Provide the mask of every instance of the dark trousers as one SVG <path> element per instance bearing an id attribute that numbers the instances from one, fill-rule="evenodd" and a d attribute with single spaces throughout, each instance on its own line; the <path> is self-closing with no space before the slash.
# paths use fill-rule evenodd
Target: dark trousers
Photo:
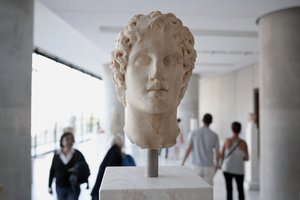
<path id="1" fill-rule="evenodd" d="M 233 199 L 232 190 L 232 180 L 234 177 L 236 181 L 239 199 L 239 200 L 243 200 L 245 199 L 244 194 L 243 181 L 244 183 L 244 175 L 230 174 L 232 173 L 223 172 L 225 178 L 227 194 L 227 200 L 231 200 Z"/>
<path id="2" fill-rule="evenodd" d="M 56 186 L 56 189 L 58 200 L 78 200 L 80 193 L 80 188 L 79 186 L 73 187 L 69 186 L 71 187 L 62 187 Z"/>

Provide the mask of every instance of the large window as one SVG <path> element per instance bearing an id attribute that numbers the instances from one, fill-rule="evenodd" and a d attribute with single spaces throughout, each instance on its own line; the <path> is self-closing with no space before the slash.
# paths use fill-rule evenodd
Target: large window
<path id="1" fill-rule="evenodd" d="M 58 147 L 58 140 L 64 128 L 69 128 L 73 129 L 77 141 L 88 137 L 88 134 L 95 132 L 99 129 L 101 121 L 101 107 L 103 99 L 103 81 L 62 64 L 40 55 L 33 53 L 32 80 L 32 150 L 33 148 L 32 155 L 44 153 Z"/>

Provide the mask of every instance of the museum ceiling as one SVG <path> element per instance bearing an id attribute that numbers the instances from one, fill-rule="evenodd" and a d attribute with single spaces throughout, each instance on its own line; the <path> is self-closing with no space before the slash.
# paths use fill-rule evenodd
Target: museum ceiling
<path id="1" fill-rule="evenodd" d="M 181 19 L 186 26 L 190 28 L 195 37 L 195 47 L 197 51 L 197 59 L 194 73 L 203 75 L 223 73 L 243 67 L 258 63 L 258 26 L 256 22 L 259 17 L 269 12 L 280 9 L 300 5 L 299 0 L 251 0 L 246 1 L 236 0 L 217 1 L 215 0 L 192 0 L 188 1 L 176 0 L 153 0 L 149 1 L 135 0 L 62 0 L 38 0 L 42 3 L 98 47 L 102 51 L 108 53 L 104 57 L 104 62 L 109 62 L 110 58 L 110 53 L 114 47 L 115 39 L 122 27 L 127 24 L 130 18 L 136 14 L 147 14 L 154 10 L 158 10 L 164 13 L 171 12 Z"/>

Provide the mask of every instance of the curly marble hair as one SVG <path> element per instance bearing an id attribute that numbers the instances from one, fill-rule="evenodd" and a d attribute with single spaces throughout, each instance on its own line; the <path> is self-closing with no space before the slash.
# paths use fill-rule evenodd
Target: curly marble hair
<path id="1" fill-rule="evenodd" d="M 183 87 L 181 88 L 180 95 L 178 100 L 178 104 L 184 95 L 195 64 L 196 56 L 196 52 L 194 48 L 194 38 L 189 29 L 183 25 L 180 19 L 178 19 L 173 13 L 163 14 L 158 11 L 154 11 L 147 15 L 141 15 L 143 14 L 136 15 L 130 20 L 128 25 L 120 32 L 116 44 L 116 46 L 112 53 L 112 61 L 110 66 L 112 71 L 113 78 L 118 96 L 119 101 L 126 107 L 125 92 L 126 87 L 125 82 L 125 77 L 126 69 L 128 64 L 128 60 L 131 49 L 134 44 L 140 41 L 144 34 L 152 30 L 173 30 L 174 33 L 173 36 L 175 40 L 178 44 L 178 47 L 181 48 L 183 63 L 183 68 L 185 69 L 185 73 L 183 79 Z"/>

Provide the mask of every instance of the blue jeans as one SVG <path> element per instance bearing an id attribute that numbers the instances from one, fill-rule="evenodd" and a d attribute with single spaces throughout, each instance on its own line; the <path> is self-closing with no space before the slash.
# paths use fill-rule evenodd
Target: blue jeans
<path id="1" fill-rule="evenodd" d="M 56 186 L 56 189 L 58 200 L 78 200 L 80 193 L 80 188 L 79 186 L 73 187 L 69 186 L 71 187 L 62 187 Z"/>

